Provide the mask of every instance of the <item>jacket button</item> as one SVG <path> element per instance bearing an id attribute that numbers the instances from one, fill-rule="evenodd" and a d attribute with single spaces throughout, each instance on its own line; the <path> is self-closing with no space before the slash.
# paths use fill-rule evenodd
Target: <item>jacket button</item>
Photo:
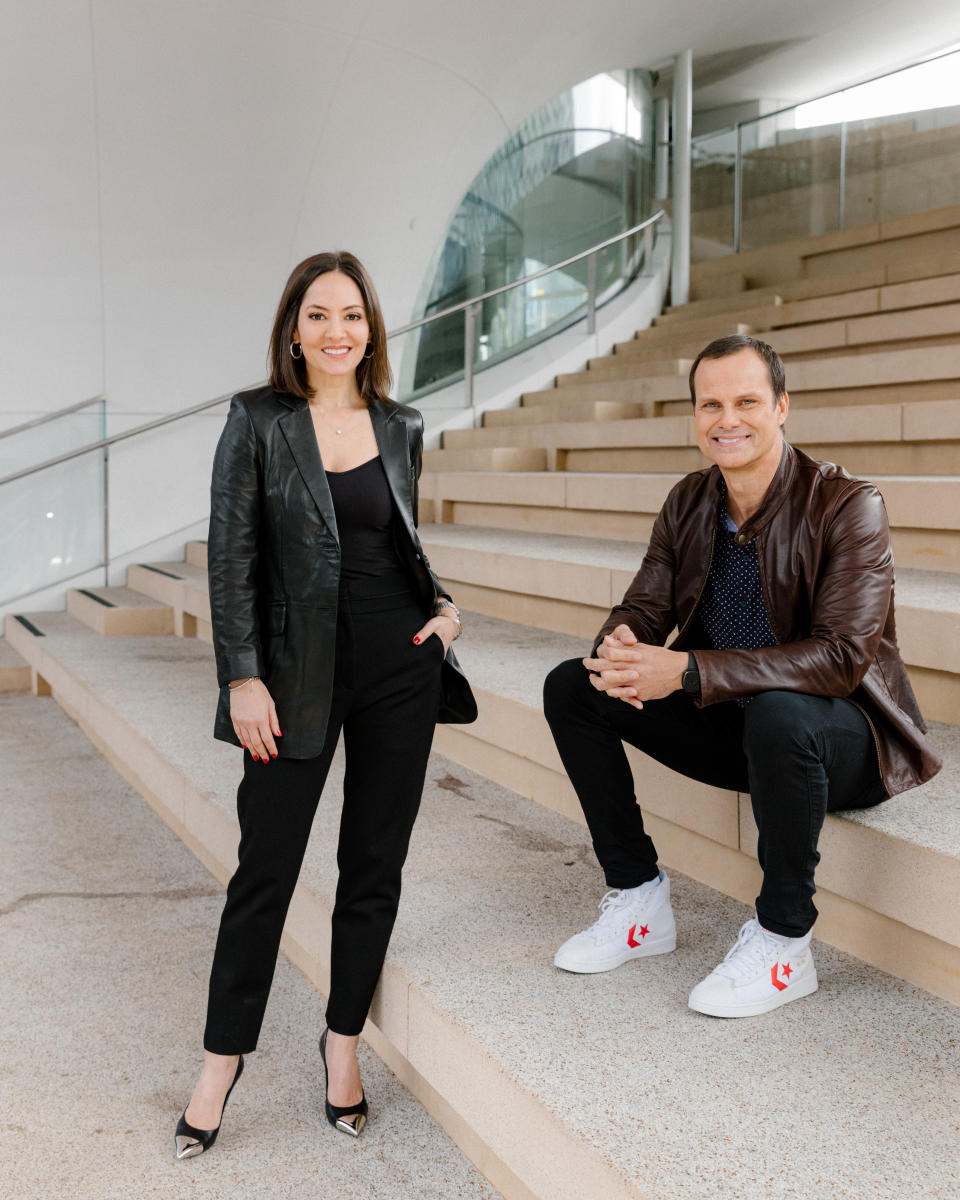
<path id="1" fill-rule="evenodd" d="M 746 536 L 741 533 L 736 539 L 738 544 L 742 546 L 746 543 Z"/>
<path id="2" fill-rule="evenodd" d="M 421 560 L 421 556 L 418 552 L 415 557 L 416 557 L 416 560 Z"/>

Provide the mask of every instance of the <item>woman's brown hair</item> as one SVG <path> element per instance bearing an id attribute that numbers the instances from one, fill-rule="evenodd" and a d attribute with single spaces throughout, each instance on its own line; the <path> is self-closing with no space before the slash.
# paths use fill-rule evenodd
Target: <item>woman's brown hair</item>
<path id="1" fill-rule="evenodd" d="M 370 357 L 362 360 L 356 368 L 356 379 L 361 396 L 366 400 L 377 399 L 390 404 L 389 392 L 392 385 L 392 376 L 387 351 L 386 331 L 378 296 L 368 272 L 356 256 L 346 251 L 316 253 L 299 263 L 290 274 L 279 303 L 271 336 L 269 350 L 270 384 L 275 391 L 287 393 L 309 400 L 312 395 L 303 358 L 293 359 L 290 348 L 304 294 L 315 279 L 330 272 L 339 272 L 353 280 L 360 290 L 370 331 Z"/>

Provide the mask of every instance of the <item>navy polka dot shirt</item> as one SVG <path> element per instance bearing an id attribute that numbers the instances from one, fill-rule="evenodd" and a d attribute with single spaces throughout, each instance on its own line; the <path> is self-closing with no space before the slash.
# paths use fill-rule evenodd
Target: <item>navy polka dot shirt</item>
<path id="1" fill-rule="evenodd" d="M 761 585 L 755 538 L 741 547 L 736 540 L 736 526 L 727 514 L 725 489 L 720 499 L 718 528 L 712 561 L 698 616 L 710 648 L 719 650 L 730 649 L 757 649 L 778 644 L 767 615 Z M 749 703 L 749 698 L 741 698 L 736 702 L 742 707 Z"/>

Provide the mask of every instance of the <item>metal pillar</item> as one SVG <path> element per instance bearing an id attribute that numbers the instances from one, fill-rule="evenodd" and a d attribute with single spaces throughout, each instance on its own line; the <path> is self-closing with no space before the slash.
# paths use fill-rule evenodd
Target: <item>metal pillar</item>
<path id="1" fill-rule="evenodd" d="M 655 101 L 655 165 L 654 182 L 655 200 L 660 201 L 666 200 L 669 196 L 670 119 L 670 102 L 665 96 Z"/>
<path id="2" fill-rule="evenodd" d="M 689 298 L 691 214 L 692 73 L 692 50 L 685 50 L 675 57 L 672 112 L 673 118 L 673 203 L 672 214 L 673 236 L 673 253 L 671 277 L 671 305 L 685 304 Z"/>
<path id="3" fill-rule="evenodd" d="M 474 428 L 478 426 L 478 418 L 476 404 L 474 378 L 474 367 L 476 348 L 476 320 L 480 310 L 480 304 L 470 304 L 464 310 L 465 331 L 464 346 L 464 365 L 466 402 L 472 413 L 472 422 Z"/>

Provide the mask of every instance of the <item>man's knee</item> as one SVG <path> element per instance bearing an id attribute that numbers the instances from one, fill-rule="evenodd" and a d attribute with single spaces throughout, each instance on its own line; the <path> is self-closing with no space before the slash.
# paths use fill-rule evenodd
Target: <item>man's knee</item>
<path id="1" fill-rule="evenodd" d="M 562 662 L 550 671 L 544 680 L 543 691 L 544 714 L 549 721 L 566 713 L 578 696 L 584 695 L 584 688 L 590 688 L 589 680 L 581 659 L 575 658 Z"/>
<path id="2" fill-rule="evenodd" d="M 778 746 L 808 743 L 812 732 L 822 721 L 822 698 L 802 693 L 787 691 L 769 691 L 755 695 L 746 707 L 744 719 L 744 748 L 749 753 L 752 748 L 769 751 Z"/>

